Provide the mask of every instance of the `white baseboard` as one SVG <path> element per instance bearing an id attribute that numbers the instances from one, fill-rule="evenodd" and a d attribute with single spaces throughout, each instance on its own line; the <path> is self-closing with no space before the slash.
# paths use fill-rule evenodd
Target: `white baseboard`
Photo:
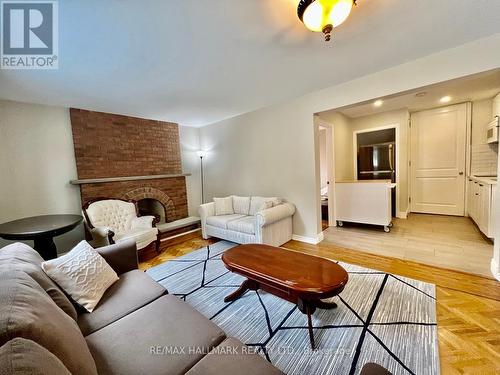
<path id="1" fill-rule="evenodd" d="M 317 244 L 322 241 L 323 241 L 324 237 L 323 231 L 314 237 L 312 237 L 297 235 L 293 234 L 292 237 L 292 239 L 298 241 L 310 244 Z"/>
<path id="2" fill-rule="evenodd" d="M 398 218 L 403 219 L 407 219 L 407 212 L 398 212 L 396 216 Z"/>
<path id="3" fill-rule="evenodd" d="M 493 276 L 494 278 L 500 281 L 500 272 L 498 272 L 498 265 L 493 261 L 496 260 L 492 258 L 491 260 L 491 264 L 490 268 Z"/>

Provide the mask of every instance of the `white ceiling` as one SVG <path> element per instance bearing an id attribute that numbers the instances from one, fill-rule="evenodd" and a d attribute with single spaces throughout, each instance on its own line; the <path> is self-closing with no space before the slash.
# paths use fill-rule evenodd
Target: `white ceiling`
<path id="1" fill-rule="evenodd" d="M 395 94 L 388 97 L 380 98 L 383 102 L 382 106 L 378 107 L 374 106 L 375 100 L 351 105 L 346 107 L 321 112 L 320 115 L 328 117 L 331 112 L 339 112 L 350 118 L 356 118 L 394 110 L 405 109 L 412 112 L 453 104 L 479 100 L 490 99 L 500 93 L 500 69 L 492 71 L 478 74 L 409 91 L 409 92 Z M 439 100 L 446 96 L 450 96 L 451 101 L 445 104 Z"/>
<path id="2" fill-rule="evenodd" d="M 308 32 L 296 17 L 296 0 L 77 0 L 59 0 L 59 71 L 0 71 L 0 98 L 21 101 L 82 108 L 178 122 L 183 125 L 201 126 L 393 66 L 483 37 L 500 32 L 500 0 L 360 0 L 349 19 L 335 31 L 332 43 L 324 43 L 321 35 Z"/>

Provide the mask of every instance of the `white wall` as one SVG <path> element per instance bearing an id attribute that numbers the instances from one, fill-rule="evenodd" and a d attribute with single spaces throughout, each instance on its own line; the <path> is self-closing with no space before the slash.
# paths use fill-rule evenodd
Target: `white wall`
<path id="1" fill-rule="evenodd" d="M 202 146 L 212 149 L 207 159 L 208 166 L 207 179 L 208 195 L 245 194 L 281 195 L 297 205 L 297 213 L 294 218 L 294 234 L 316 237 L 320 231 L 319 175 L 314 172 L 319 169 L 319 157 L 315 156 L 313 114 L 356 103 L 496 68 L 500 67 L 500 33 L 495 35 L 376 73 L 332 87 L 283 103 L 242 115 L 201 128 L 200 134 Z"/>
<path id="2" fill-rule="evenodd" d="M 69 113 L 69 109 L 5 101 L 0 101 L 0 223 L 30 216 L 46 214 L 80 214 L 81 206 L 79 188 L 68 183 L 77 177 Z M 72 231 L 55 239 L 59 252 L 67 251 L 84 237 L 83 225 Z M 13 241 L 0 240 L 0 247 Z M 25 242 L 32 245 L 31 241 Z"/>
<path id="3" fill-rule="evenodd" d="M 201 203 L 201 179 L 200 158 L 197 156 L 196 151 L 200 150 L 200 146 L 199 129 L 190 127 L 179 126 L 180 139 L 182 163 L 182 168 L 184 173 L 191 173 L 191 176 L 186 177 L 188 205 L 188 212 L 190 216 L 199 216 L 198 211 L 199 206 Z"/>

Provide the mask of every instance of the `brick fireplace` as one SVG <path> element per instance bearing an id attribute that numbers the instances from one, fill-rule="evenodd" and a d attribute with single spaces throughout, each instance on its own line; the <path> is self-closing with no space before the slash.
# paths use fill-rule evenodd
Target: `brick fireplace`
<path id="1" fill-rule="evenodd" d="M 164 222 L 169 222 L 187 217 L 188 213 L 185 175 L 182 171 L 178 124 L 76 109 L 70 110 L 78 180 L 71 182 L 80 186 L 82 204 L 92 199 L 101 197 L 118 198 L 127 200 L 131 199 L 139 202 L 139 209 L 143 214 L 156 213 L 162 217 Z"/>

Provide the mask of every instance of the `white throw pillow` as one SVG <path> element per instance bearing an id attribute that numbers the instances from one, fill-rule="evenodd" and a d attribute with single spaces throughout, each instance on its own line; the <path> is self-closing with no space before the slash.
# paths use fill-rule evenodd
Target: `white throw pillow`
<path id="1" fill-rule="evenodd" d="M 281 203 L 281 199 L 274 197 L 266 197 L 253 196 L 251 199 L 249 214 L 250 215 L 254 216 L 258 212 L 264 209 L 269 208 L 270 208 Z M 268 206 L 267 202 L 269 202 L 271 206 Z"/>
<path id="2" fill-rule="evenodd" d="M 229 197 L 221 198 L 212 198 L 215 203 L 215 214 L 216 216 L 234 214 L 233 203 L 233 199 L 230 195 Z"/>
<path id="3" fill-rule="evenodd" d="M 248 215 L 249 214 L 250 206 L 250 197 L 249 197 L 232 196 L 233 200 L 233 206 L 235 215 L 236 214 Z"/>
<path id="4" fill-rule="evenodd" d="M 41 265 L 45 273 L 79 304 L 84 307 L 87 311 L 92 312 L 108 288 L 119 279 L 118 275 L 109 265 L 102 256 L 85 241 L 82 241 L 68 253 L 58 258 L 44 262 Z"/>

